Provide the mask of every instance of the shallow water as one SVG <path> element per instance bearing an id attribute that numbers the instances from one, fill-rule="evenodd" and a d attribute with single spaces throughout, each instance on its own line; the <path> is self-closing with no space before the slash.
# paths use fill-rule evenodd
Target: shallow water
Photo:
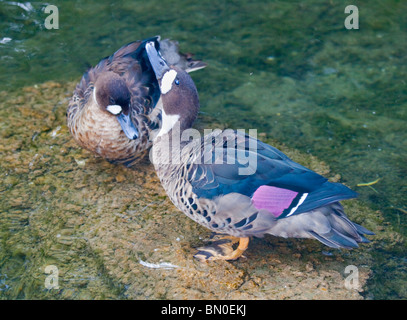
<path id="1" fill-rule="evenodd" d="M 64 127 L 60 128 L 61 139 L 49 142 L 53 132 L 64 122 L 63 105 L 73 87 L 71 81 L 77 81 L 86 68 L 130 41 L 157 35 L 178 40 L 183 51 L 190 51 L 209 65 L 206 69 L 192 74 L 200 95 L 202 115 L 199 126 L 214 120 L 223 127 L 254 129 L 290 147 L 315 156 L 329 165 L 333 173 L 340 175 L 341 181 L 360 193 L 359 203 L 383 215 L 382 227 L 397 231 L 398 238 L 373 247 L 372 275 L 365 286 L 364 297 L 378 299 L 406 299 L 407 267 L 405 238 L 407 232 L 406 195 L 407 117 L 406 62 L 407 28 L 406 3 L 401 1 L 353 1 L 359 8 L 360 30 L 347 30 L 344 26 L 344 9 L 348 1 L 250 1 L 207 2 L 203 1 L 116 1 L 54 1 L 59 10 L 59 30 L 49 30 L 44 27 L 46 3 L 0 1 L 0 89 L 17 99 L 21 88 L 52 80 L 58 82 L 59 103 L 46 112 L 39 107 L 47 101 L 47 96 L 36 97 L 53 88 L 24 89 L 37 91 L 31 99 L 36 102 L 31 109 L 23 108 L 26 116 L 33 119 L 31 134 L 25 131 L 31 128 L 7 111 L 13 103 L 1 104 L 2 137 L 17 145 L 1 149 L 9 163 L 1 165 L 3 180 L 1 207 L 8 215 L 1 229 L 0 294 L 7 292 L 7 298 L 28 297 L 23 288 L 29 286 L 25 270 L 39 266 L 29 262 L 55 248 L 38 240 L 49 236 L 47 230 L 61 236 L 71 236 L 76 224 L 69 225 L 67 216 L 60 212 L 60 220 L 68 231 L 58 232 L 49 225 L 55 223 L 50 212 L 48 216 L 43 214 L 48 210 L 47 194 L 53 201 L 83 206 L 75 192 L 67 193 L 62 184 L 72 178 L 69 174 L 76 161 L 67 163 L 65 169 L 56 164 L 55 148 L 59 157 L 80 155 L 80 160 L 93 157 L 76 149 Z M 80 285 L 73 286 L 73 296 L 65 292 L 63 297 L 83 298 L 96 296 L 120 298 L 123 290 L 120 284 L 104 276 L 104 265 L 94 250 L 78 240 L 73 260 L 83 259 L 83 263 L 93 267 L 85 270 L 82 279 L 94 278 L 95 289 L 81 292 Z M 96 181 L 88 177 L 81 180 L 83 187 L 92 182 L 110 190 L 115 180 L 102 170 L 96 170 L 96 174 L 108 176 Z M 41 171 L 24 176 L 26 167 L 31 163 L 58 167 L 58 173 Z M 31 230 L 36 212 L 43 218 L 34 235 Z M 37 189 L 25 190 L 20 181 L 33 182 Z M 25 155 L 17 159 L 8 154 L 12 149 Z M 5 124 L 5 119 L 13 119 L 17 122 L 11 127 Z M 31 137 L 32 142 L 20 141 L 18 136 Z M 65 152 L 59 142 L 71 146 Z M 51 179 L 56 173 L 61 177 L 57 182 Z M 377 181 L 368 187 L 356 185 Z M 10 175 L 10 170 L 17 171 L 17 176 Z M 117 176 L 110 166 L 107 171 Z M 41 154 L 45 146 L 51 150 Z M 87 205 L 94 208 L 89 198 Z"/>

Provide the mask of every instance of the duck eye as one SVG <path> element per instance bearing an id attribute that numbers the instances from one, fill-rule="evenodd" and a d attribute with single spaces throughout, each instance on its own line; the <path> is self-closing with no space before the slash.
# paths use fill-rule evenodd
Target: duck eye
<path id="1" fill-rule="evenodd" d="M 175 79 L 174 83 L 178 86 L 180 82 L 179 83 L 179 79 Z"/>
<path id="2" fill-rule="evenodd" d="M 110 105 L 114 105 L 115 104 L 115 100 L 111 97 L 109 97 L 109 103 Z"/>

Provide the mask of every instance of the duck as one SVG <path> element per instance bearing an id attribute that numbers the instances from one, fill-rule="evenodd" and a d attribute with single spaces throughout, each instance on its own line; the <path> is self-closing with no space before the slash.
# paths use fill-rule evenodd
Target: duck
<path id="1" fill-rule="evenodd" d="M 195 71 L 206 67 L 206 63 L 193 59 L 191 54 L 183 54 L 178 51 L 178 42 L 167 39 L 161 40 L 160 35 L 149 39 L 134 41 L 123 46 L 111 55 L 103 59 L 95 66 L 87 71 L 78 83 L 68 104 L 67 113 L 67 125 L 72 136 L 80 146 L 109 161 L 131 167 L 144 157 L 147 151 L 151 146 L 150 132 L 160 127 L 161 121 L 160 89 L 157 80 L 145 51 L 145 45 L 148 41 L 153 42 L 164 57 L 173 64 L 188 72 Z"/>
<path id="2" fill-rule="evenodd" d="M 375 234 L 362 226 L 350 220 L 346 215 L 340 201 L 354 198 L 358 195 L 344 184 L 330 182 L 324 177 L 292 160 L 281 151 L 239 130 L 214 130 L 202 137 L 192 126 L 197 117 L 200 106 L 197 89 L 191 77 L 182 69 L 167 64 L 164 58 L 150 41 L 146 46 L 146 51 L 160 86 L 162 103 L 162 126 L 154 139 L 150 157 L 158 177 L 169 198 L 176 207 L 190 218 L 213 232 L 217 236 L 211 245 L 199 248 L 194 257 L 202 261 L 225 260 L 235 260 L 242 256 L 248 246 L 250 237 L 262 237 L 267 234 L 284 238 L 307 238 L 316 239 L 328 247 L 352 249 L 370 241 L 364 236 Z"/>

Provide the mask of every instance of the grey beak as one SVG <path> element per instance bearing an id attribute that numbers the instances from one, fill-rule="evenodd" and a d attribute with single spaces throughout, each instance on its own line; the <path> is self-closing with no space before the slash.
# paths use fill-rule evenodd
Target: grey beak
<path id="1" fill-rule="evenodd" d="M 123 131 L 127 137 L 131 140 L 137 139 L 139 135 L 139 133 L 137 129 L 132 122 L 130 116 L 130 112 L 129 115 L 125 115 L 124 113 L 121 113 L 116 116 L 121 126 Z"/>
<path id="2" fill-rule="evenodd" d="M 150 62 L 152 66 L 157 79 L 161 79 L 164 74 L 171 69 L 168 67 L 167 63 L 161 55 L 156 49 L 153 41 L 149 41 L 151 42 L 146 43 L 145 47 Z"/>

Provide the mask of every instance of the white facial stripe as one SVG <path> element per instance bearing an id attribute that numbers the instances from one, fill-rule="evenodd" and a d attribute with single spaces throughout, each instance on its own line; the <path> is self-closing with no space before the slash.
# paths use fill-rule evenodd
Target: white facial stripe
<path id="1" fill-rule="evenodd" d="M 171 90 L 172 86 L 173 83 L 177 75 L 177 73 L 175 70 L 171 69 L 171 70 L 166 72 L 163 77 L 161 83 L 161 87 L 160 87 L 162 95 L 163 94 L 165 94 Z"/>
<path id="2" fill-rule="evenodd" d="M 294 213 L 303 202 L 304 202 L 308 195 L 308 193 L 304 193 L 300 199 L 296 207 L 292 208 L 290 212 L 286 217 L 288 217 Z"/>
<path id="3" fill-rule="evenodd" d="M 168 133 L 174 126 L 179 120 L 180 116 L 178 115 L 167 115 L 163 109 L 162 111 L 162 127 L 158 135 L 156 136 L 158 137 Z"/>
<path id="4" fill-rule="evenodd" d="M 98 105 L 99 105 L 96 98 L 96 87 L 94 87 L 93 94 L 93 98 L 97 106 Z"/>
<path id="5" fill-rule="evenodd" d="M 120 114 L 121 111 L 122 113 L 122 107 L 119 105 L 109 105 L 106 107 L 107 111 L 108 111 L 114 115 L 116 115 Z"/>

